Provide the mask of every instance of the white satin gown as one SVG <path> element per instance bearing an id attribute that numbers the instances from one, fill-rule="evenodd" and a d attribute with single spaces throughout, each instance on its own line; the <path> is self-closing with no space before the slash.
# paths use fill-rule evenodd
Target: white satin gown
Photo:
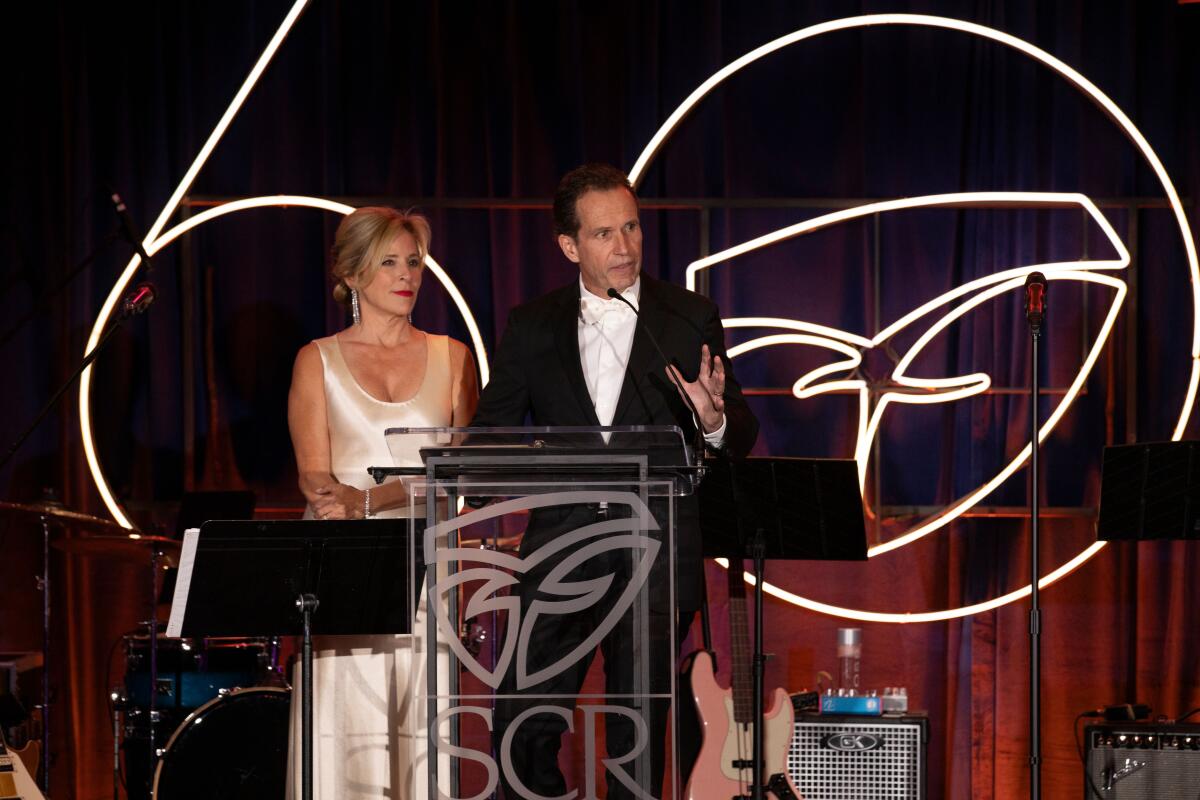
<path id="1" fill-rule="evenodd" d="M 416 701 L 410 688 L 425 677 L 425 653 L 415 651 L 414 638 L 405 634 L 358 637 L 316 637 L 314 644 L 314 799 L 319 800 L 405 800 L 430 796 L 427 789 L 425 703 Z M 336 336 L 315 340 L 322 357 L 333 475 L 339 482 L 362 489 L 375 485 L 365 469 L 374 465 L 421 465 L 416 442 L 406 451 L 389 450 L 383 431 L 390 427 L 440 427 L 452 424 L 453 386 L 448 337 L 427 335 L 426 372 L 420 388 L 409 401 L 383 402 L 366 393 L 351 374 Z M 301 671 L 297 664 L 293 684 L 289 798 L 300 798 L 301 764 Z M 447 685 L 448 657 L 439 652 L 439 686 Z M 424 630 L 425 603 L 420 601 L 414 630 Z M 407 507 L 378 513 L 378 517 L 408 517 Z M 448 763 L 443 756 L 439 784 L 447 774 Z"/>

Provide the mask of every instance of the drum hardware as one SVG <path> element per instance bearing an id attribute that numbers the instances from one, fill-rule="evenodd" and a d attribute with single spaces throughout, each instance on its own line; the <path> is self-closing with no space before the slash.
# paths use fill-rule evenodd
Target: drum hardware
<path id="1" fill-rule="evenodd" d="M 166 743 L 155 769 L 152 792 L 152 800 L 196 800 L 220 797 L 224 800 L 262 800 L 285 795 L 287 774 L 288 733 L 291 714 L 290 690 L 278 687 L 256 687 L 246 689 L 234 688 L 204 704 L 186 717 Z"/>
<path id="2" fill-rule="evenodd" d="M 121 713 L 127 703 L 127 698 L 122 692 L 120 687 L 112 687 L 109 694 L 112 723 L 113 749 L 113 800 L 120 800 L 120 795 L 122 780 L 120 753 L 121 731 Z"/>
<path id="3" fill-rule="evenodd" d="M 0 501 L 0 514 L 39 524 L 42 530 L 42 572 L 36 579 L 36 586 L 42 597 L 43 649 L 42 701 L 39 707 L 42 713 L 41 788 L 46 797 L 50 795 L 50 714 L 51 704 L 50 677 L 52 670 L 50 617 L 51 607 L 50 556 L 52 528 L 83 531 L 103 537 L 126 538 L 131 534 L 114 522 L 79 512 L 69 510 L 48 492 L 47 497 L 42 503 L 22 504 Z"/>
<path id="4" fill-rule="evenodd" d="M 157 709 L 157 697 L 161 689 L 158 679 L 158 629 L 156 612 L 157 606 L 159 566 L 164 550 L 155 542 L 150 544 L 150 595 L 149 599 L 150 613 L 147 626 L 150 647 L 149 702 L 149 748 L 151 765 L 161 753 L 157 747 L 157 726 L 160 719 Z M 178 543 L 173 543 L 178 554 Z M 151 537 L 157 540 L 163 537 Z"/>
<path id="5" fill-rule="evenodd" d="M 225 637 L 200 639 L 157 637 L 156 745 L 153 757 L 148 757 L 150 717 L 148 709 L 150 693 L 149 659 L 151 644 L 144 625 L 139 632 L 122 636 L 125 667 L 124 683 L 115 688 L 110 696 L 121 708 L 123 724 L 116 728 L 120 748 L 124 753 L 123 783 L 131 800 L 149 799 L 156 765 L 168 748 L 163 742 L 182 726 L 197 709 L 219 699 L 264 683 L 278 683 L 278 639 Z"/>
<path id="6" fill-rule="evenodd" d="M 478 658 L 484 643 L 490 639 L 486 628 L 478 623 L 464 620 L 462 624 L 462 629 L 460 639 L 465 648 L 473 657 Z"/>
<path id="7" fill-rule="evenodd" d="M 102 535 L 123 535 L 130 532 L 115 522 L 84 513 L 69 510 L 58 500 L 49 499 L 41 502 L 24 504 L 0 501 L 0 516 L 15 517 L 29 522 L 40 523 L 45 521 L 49 524 L 72 530 Z"/>
<path id="8" fill-rule="evenodd" d="M 284 671 L 280 664 L 280 637 L 276 636 L 269 638 L 269 653 L 268 658 L 266 682 L 271 685 L 282 685 L 288 688 L 287 681 Z"/>
<path id="9" fill-rule="evenodd" d="M 82 535 L 59 540 L 53 544 L 54 548 L 76 555 L 110 558 L 137 563 L 142 562 L 148 555 L 155 561 L 154 566 L 155 570 L 177 566 L 181 544 L 177 541 L 166 537 L 139 534 L 135 532 L 128 532 L 121 535 Z M 153 558 L 157 552 L 157 559 Z"/>
<path id="10" fill-rule="evenodd" d="M 179 639 L 159 635 L 157 643 L 158 656 L 156 694 L 158 710 L 164 714 L 180 711 L 190 711 L 204 704 L 224 690 L 249 687 L 271 682 L 279 672 L 275 660 L 276 642 L 263 638 Z M 127 700 L 127 709 L 144 713 L 149 704 L 149 659 L 150 643 L 145 633 L 124 636 L 125 680 L 123 690 Z"/>
<path id="11" fill-rule="evenodd" d="M 459 543 L 459 547 L 473 549 L 484 549 L 496 552 L 503 552 L 514 553 L 518 552 L 522 536 L 518 534 L 514 536 L 500 537 L 489 537 L 481 539 L 462 539 Z"/>
<path id="12" fill-rule="evenodd" d="M 175 686 L 169 681 L 160 681 L 158 666 L 159 625 L 156 618 L 159 574 L 165 567 L 178 563 L 179 543 L 166 537 L 145 535 L 97 519 L 101 525 L 91 525 L 93 530 L 102 530 L 97 534 L 85 534 L 60 540 L 54 543 L 54 547 L 70 554 L 138 562 L 149 556 L 150 595 L 149 600 L 149 619 L 139 625 L 147 631 L 149 670 L 144 693 L 147 709 L 131 716 L 143 716 L 148 730 L 146 748 L 151 768 L 158 756 L 157 739 L 157 727 L 162 718 L 158 710 L 160 696 L 169 695 Z M 126 714 L 126 742 L 130 729 L 129 718 L 132 714 Z M 135 696 L 135 690 L 127 685 L 126 689 L 131 697 Z M 114 722 L 114 732 L 120 731 L 119 722 Z M 118 713 L 116 698 L 114 698 L 114 716 Z M 69 512 L 71 520 L 81 515 Z M 119 533 L 109 533 L 114 527 Z M 130 706 L 127 699 L 123 705 Z M 119 775 L 113 782 L 119 782 Z"/>
<path id="13" fill-rule="evenodd" d="M 261 676 L 278 674 L 279 640 L 216 640 L 200 643 L 189 640 L 168 640 L 155 635 L 161 626 L 156 622 L 142 621 L 140 635 L 122 637 L 126 643 L 127 678 L 125 687 L 114 687 L 110 693 L 114 739 L 114 798 L 124 783 L 120 754 L 124 742 L 127 759 L 133 744 L 148 755 L 145 788 L 159 759 L 168 748 L 158 746 L 160 725 L 167 725 L 173 730 L 186 711 L 213 700 L 233 696 L 235 686 L 255 683 Z M 144 535 L 124 528 L 114 522 L 71 510 L 54 501 L 31 504 L 19 504 L 0 501 L 0 514 L 38 523 L 42 530 L 42 566 L 35 582 L 43 600 L 43 630 L 41 703 L 35 707 L 42 713 L 41 779 L 43 788 L 48 794 L 50 765 L 48 712 L 52 703 L 49 681 L 51 670 L 50 635 L 51 584 L 49 579 L 51 548 L 84 557 L 150 563 L 151 620 L 154 616 L 160 572 L 177 564 L 181 543 L 165 537 Z M 160 646 L 169 641 L 179 643 L 167 647 L 168 666 L 177 670 L 174 677 L 160 676 Z M 144 662 L 149 669 L 143 680 L 138 676 Z M 54 536 L 54 529 L 69 531 L 67 537 Z M 130 785 L 130 796 L 136 796 L 137 787 Z"/>
<path id="14" fill-rule="evenodd" d="M 460 634 L 460 640 L 465 648 L 474 658 L 478 658 L 485 642 L 490 644 L 493 663 L 497 656 L 495 644 L 486 627 L 478 623 L 464 620 Z M 495 552 L 518 553 L 522 535 L 504 537 L 489 537 L 478 539 L 464 539 L 459 542 L 461 547 L 485 550 Z M 490 615 L 493 628 L 498 626 L 497 612 L 493 611 Z"/>

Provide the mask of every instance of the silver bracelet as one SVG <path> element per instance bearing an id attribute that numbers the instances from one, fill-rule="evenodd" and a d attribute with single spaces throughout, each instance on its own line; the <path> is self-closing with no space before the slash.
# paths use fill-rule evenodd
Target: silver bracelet
<path id="1" fill-rule="evenodd" d="M 369 518 L 371 515 L 371 492 L 370 488 L 364 489 L 364 518 Z"/>

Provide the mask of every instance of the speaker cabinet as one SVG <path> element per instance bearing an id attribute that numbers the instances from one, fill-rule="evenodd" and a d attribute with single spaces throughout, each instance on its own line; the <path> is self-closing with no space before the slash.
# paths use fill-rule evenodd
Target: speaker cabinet
<path id="1" fill-rule="evenodd" d="M 1200 800 L 1200 725 L 1190 724 L 1126 723 L 1088 725 L 1085 729 L 1085 767 L 1084 800 L 1096 800 L 1097 796 L 1106 800 Z"/>
<path id="2" fill-rule="evenodd" d="M 791 778 L 806 800 L 923 800 L 926 796 L 926 759 L 928 740 L 928 719 L 922 716 L 872 717 L 824 714 L 826 715 L 798 715 L 788 756 L 788 768 Z"/>

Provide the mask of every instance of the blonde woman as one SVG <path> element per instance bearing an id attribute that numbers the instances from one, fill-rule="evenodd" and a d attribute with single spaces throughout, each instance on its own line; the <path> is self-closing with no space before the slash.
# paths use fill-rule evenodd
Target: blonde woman
<path id="1" fill-rule="evenodd" d="M 289 397 L 288 420 L 298 468 L 300 488 L 308 503 L 306 518 L 353 519 L 406 515 L 409 497 L 399 480 L 375 486 L 365 469 L 400 461 L 420 465 L 416 449 L 397 458 L 389 449 L 383 433 L 386 428 L 467 425 L 473 416 L 478 396 L 475 367 L 467 346 L 455 340 L 416 329 L 410 320 L 420 292 L 430 240 L 430 227 L 424 217 L 381 207 L 362 207 L 344 218 L 337 231 L 333 251 L 334 298 L 351 307 L 354 323 L 340 332 L 305 345 L 297 355 Z M 408 690 L 414 662 L 410 637 L 330 637 L 318 642 L 315 662 L 314 797 L 321 798 L 405 798 L 405 786 L 424 786 L 424 746 L 413 747 Z M 299 795 L 299 699 L 293 702 L 292 777 Z"/>

